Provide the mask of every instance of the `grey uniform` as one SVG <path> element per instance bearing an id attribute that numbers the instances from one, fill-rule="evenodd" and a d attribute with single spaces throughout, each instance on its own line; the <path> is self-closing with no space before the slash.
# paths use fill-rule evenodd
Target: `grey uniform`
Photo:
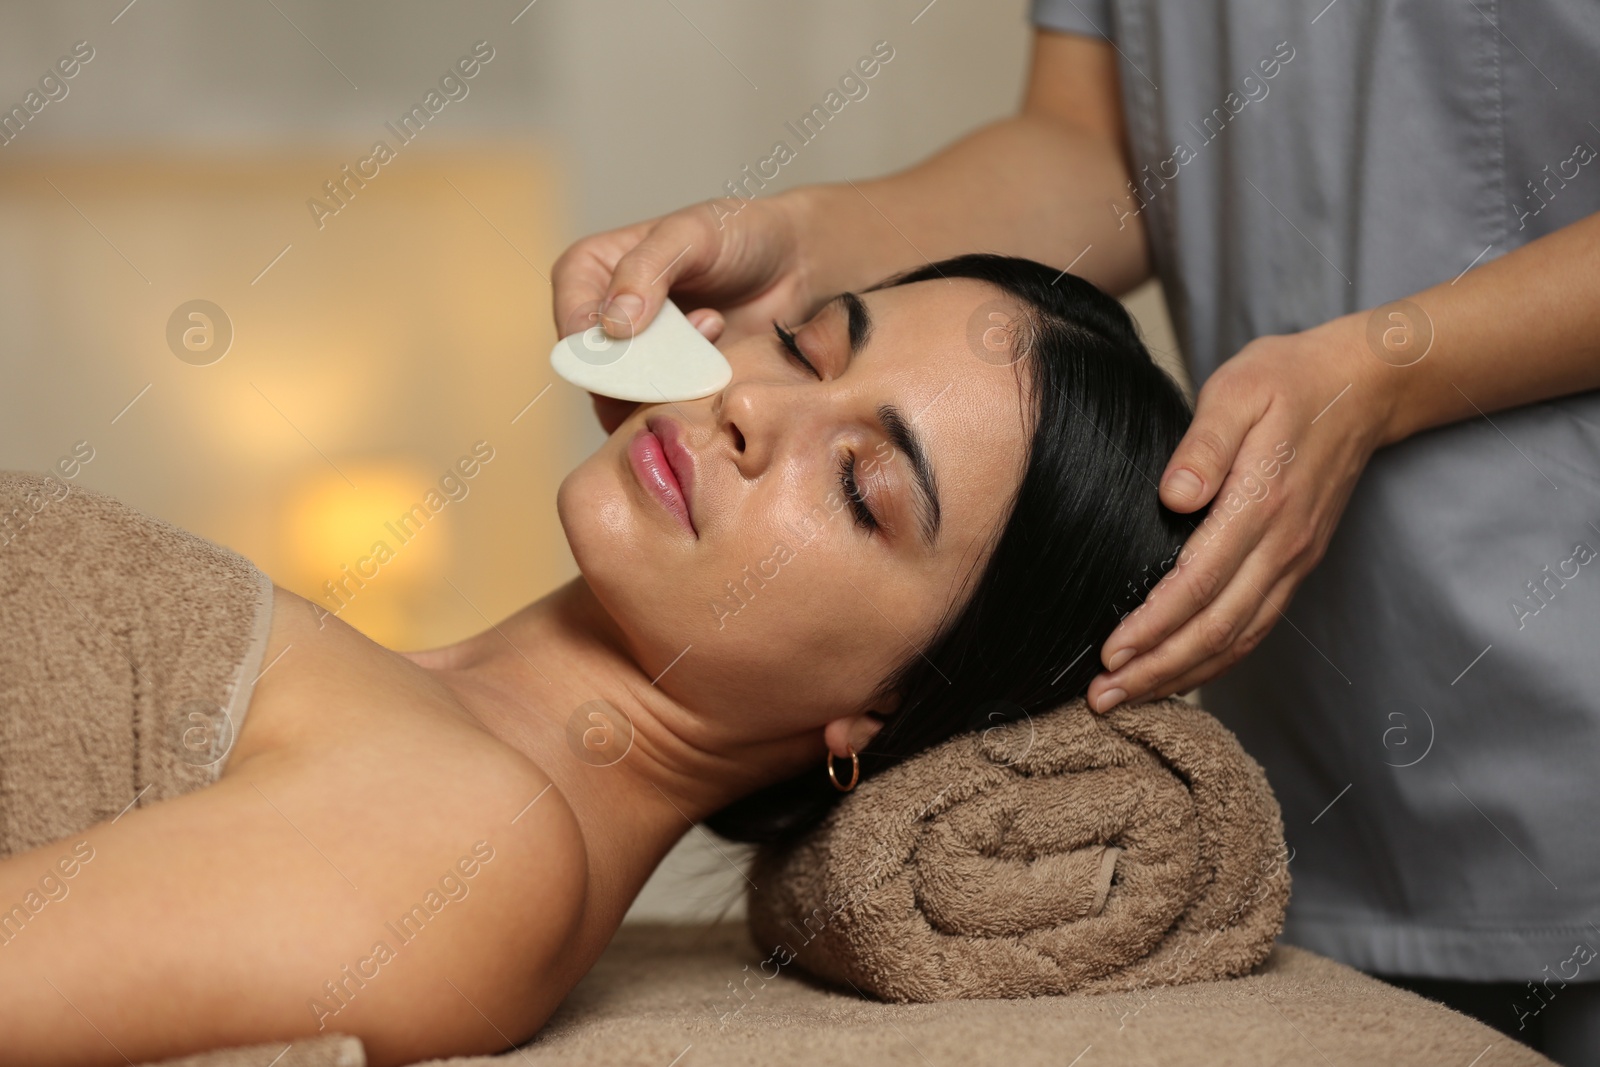
<path id="1" fill-rule="evenodd" d="M 1600 392 L 1588 392 L 1438 427 L 1378 452 L 1359 482 L 1325 556 L 1261 647 L 1224 677 L 1203 687 L 1202 699 L 1264 764 L 1283 805 L 1295 881 L 1285 938 L 1367 970 L 1461 980 L 1600 979 L 1600 743 Z M 1294 332 L 1440 284 L 1600 209 L 1600 4 L 1593 0 L 1363 2 L 1359 0 L 1032 0 L 1032 22 L 1043 28 L 1106 37 L 1116 44 L 1137 187 L 1107 211 L 1140 212 L 1189 367 L 1198 383 L 1255 336 Z"/>

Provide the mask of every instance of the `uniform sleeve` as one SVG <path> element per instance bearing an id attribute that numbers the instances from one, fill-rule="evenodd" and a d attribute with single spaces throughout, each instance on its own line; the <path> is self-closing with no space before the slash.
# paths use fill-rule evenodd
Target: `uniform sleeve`
<path id="1" fill-rule="evenodd" d="M 1110 0 L 1030 0 L 1029 19 L 1032 24 L 1043 29 L 1108 39 L 1111 31 Z"/>

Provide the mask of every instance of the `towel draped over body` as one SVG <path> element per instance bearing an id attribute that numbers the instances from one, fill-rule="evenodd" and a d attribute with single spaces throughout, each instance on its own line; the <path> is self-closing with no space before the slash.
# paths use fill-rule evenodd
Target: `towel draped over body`
<path id="1" fill-rule="evenodd" d="M 244 715 L 265 648 L 273 600 L 273 583 L 247 558 L 96 491 L 50 476 L 8 470 L 0 474 L 0 593 L 0 858 L 51 843 L 121 814 L 213 783 L 220 773 Z"/>

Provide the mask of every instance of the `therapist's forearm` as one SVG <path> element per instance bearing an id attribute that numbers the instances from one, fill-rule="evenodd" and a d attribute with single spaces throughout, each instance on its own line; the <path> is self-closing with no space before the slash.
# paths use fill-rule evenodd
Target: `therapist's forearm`
<path id="1" fill-rule="evenodd" d="M 1385 366 L 1379 377 L 1390 398 L 1390 413 L 1381 445 L 1395 442 L 1422 430 L 1501 409 L 1600 388 L 1600 217 L 1597 213 L 1470 270 L 1452 282 L 1435 286 L 1408 298 L 1427 315 L 1407 327 L 1432 325 L 1432 346 L 1420 360 L 1408 366 Z"/>
<path id="2" fill-rule="evenodd" d="M 913 167 L 881 178 L 800 187 L 776 197 L 795 213 L 807 290 L 817 300 L 874 283 L 891 273 L 957 254 L 982 250 L 1022 256 L 1072 270 L 1119 296 L 1150 276 L 1142 217 L 1130 209 L 1128 157 L 1116 52 L 1107 41 L 1036 29 L 1019 114 L 977 129 Z"/>
<path id="3" fill-rule="evenodd" d="M 910 170 L 879 179 L 802 187 L 783 195 L 795 198 L 803 223 L 813 237 L 812 292 L 822 295 L 871 284 L 894 272 L 965 252 L 990 251 L 1022 256 L 1072 270 L 1117 295 L 1141 283 L 1150 273 L 1142 224 L 1136 215 L 1119 220 L 1111 205 L 1126 200 L 1127 171 L 1114 141 L 1065 126 L 1054 119 L 1023 115 L 983 127 Z"/>

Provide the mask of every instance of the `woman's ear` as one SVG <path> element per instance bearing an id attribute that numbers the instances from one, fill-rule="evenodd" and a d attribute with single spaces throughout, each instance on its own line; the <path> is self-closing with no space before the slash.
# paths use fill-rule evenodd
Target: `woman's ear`
<path id="1" fill-rule="evenodd" d="M 824 740 L 830 752 L 838 759 L 848 759 L 852 751 L 861 753 L 881 728 L 884 723 L 871 712 L 865 712 L 860 714 L 831 720 L 824 728 Z"/>

